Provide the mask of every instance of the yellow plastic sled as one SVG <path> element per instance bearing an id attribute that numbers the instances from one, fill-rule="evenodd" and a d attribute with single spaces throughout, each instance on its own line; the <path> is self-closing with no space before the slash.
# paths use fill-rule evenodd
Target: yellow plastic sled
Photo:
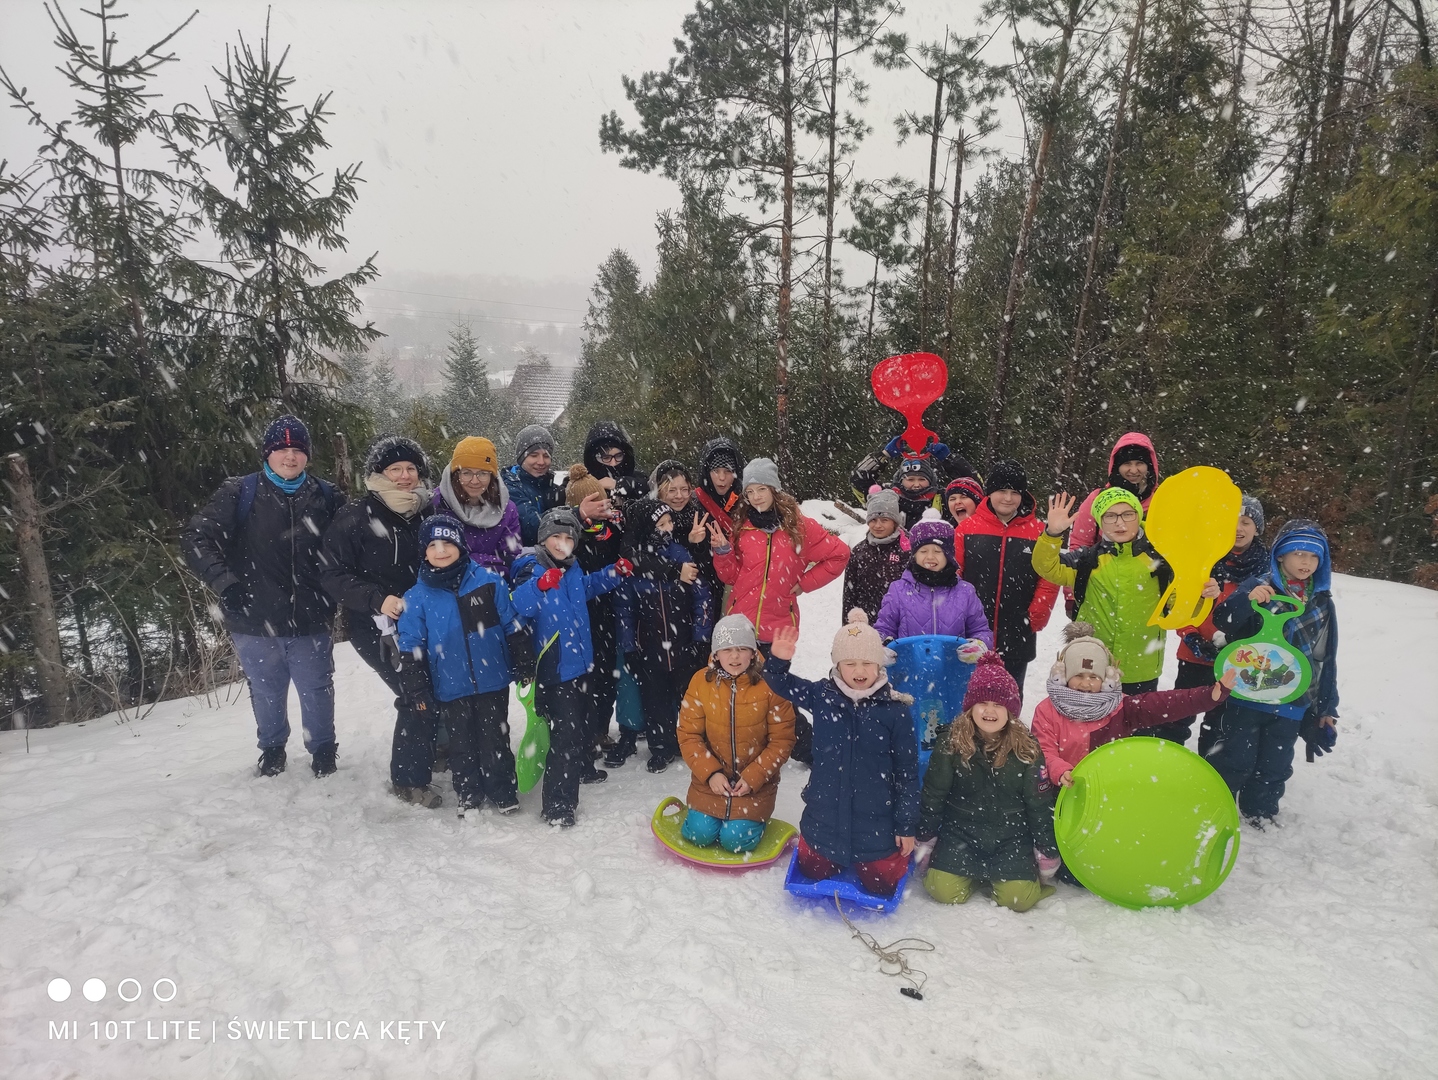
<path id="1" fill-rule="evenodd" d="M 1242 493 L 1224 471 L 1201 465 L 1171 476 L 1160 483 L 1150 502 L 1145 523 L 1146 536 L 1171 567 L 1174 577 L 1147 623 L 1172 631 L 1203 623 L 1214 602 L 1200 596 L 1215 564 L 1232 550 L 1241 509 Z"/>

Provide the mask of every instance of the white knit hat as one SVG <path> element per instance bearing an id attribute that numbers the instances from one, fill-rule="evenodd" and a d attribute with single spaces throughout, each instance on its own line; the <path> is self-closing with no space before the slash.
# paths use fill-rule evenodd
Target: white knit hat
<path id="1" fill-rule="evenodd" d="M 831 650 L 831 661 L 835 666 L 846 660 L 873 662 L 882 668 L 892 664 L 896 658 L 894 653 L 883 645 L 881 636 L 869 623 L 867 614 L 860 608 L 856 607 L 849 612 L 849 621 L 835 636 Z"/>

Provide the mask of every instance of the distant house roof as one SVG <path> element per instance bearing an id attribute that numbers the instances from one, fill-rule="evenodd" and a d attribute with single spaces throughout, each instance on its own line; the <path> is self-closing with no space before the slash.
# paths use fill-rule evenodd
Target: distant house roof
<path id="1" fill-rule="evenodd" d="M 546 425 L 554 423 L 566 409 L 574 377 L 574 368 L 554 366 L 548 359 L 523 361 L 516 366 L 509 384 L 515 392 L 522 410 L 540 423 Z"/>

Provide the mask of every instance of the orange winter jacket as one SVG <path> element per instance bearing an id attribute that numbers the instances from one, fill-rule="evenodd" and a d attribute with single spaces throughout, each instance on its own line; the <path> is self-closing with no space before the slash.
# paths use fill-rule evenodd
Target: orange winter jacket
<path id="1" fill-rule="evenodd" d="M 722 820 L 767 821 L 774 809 L 781 768 L 796 744 L 794 706 L 773 692 L 761 678 L 755 681 L 754 668 L 734 678 L 714 664 L 694 675 L 681 702 L 677 734 L 681 752 L 693 775 L 686 801 L 690 808 Z M 717 795 L 709 786 L 710 777 L 721 772 L 732 782 L 742 778 L 753 789 L 750 795 L 740 797 Z"/>
<path id="2" fill-rule="evenodd" d="M 717 577 L 732 588 L 727 614 L 744 614 L 755 626 L 759 642 L 772 642 L 776 628 L 785 625 L 799 626 L 798 600 L 792 593 L 796 583 L 809 593 L 837 579 L 847 567 L 850 549 L 846 543 L 809 518 L 801 515 L 802 551 L 796 553 L 789 535 L 781 528 L 771 534 L 746 523 L 735 532 L 728 551 L 713 556 Z"/>

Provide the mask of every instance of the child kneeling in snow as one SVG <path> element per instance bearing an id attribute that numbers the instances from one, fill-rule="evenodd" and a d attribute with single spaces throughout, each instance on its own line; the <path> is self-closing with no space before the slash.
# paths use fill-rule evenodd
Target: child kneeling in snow
<path id="1" fill-rule="evenodd" d="M 1036 851 L 1048 865 L 1056 865 L 1057 851 L 1053 828 L 1053 792 L 1045 777 L 1043 753 L 1019 720 L 1021 691 L 996 653 L 983 656 L 969 682 L 961 714 L 943 731 L 924 778 L 919 837 L 938 838 L 923 883 L 927 892 L 940 903 L 962 904 L 972 895 L 976 882 L 989 881 L 995 902 L 1018 912 L 1026 911 L 1056 890 L 1041 882 Z"/>
<path id="2" fill-rule="evenodd" d="M 909 707 L 913 699 L 889 686 L 884 669 L 894 658 L 858 608 L 835 637 L 831 651 L 832 668 L 829 679 L 814 682 L 792 675 L 790 668 L 798 636 L 797 627 L 781 626 L 774 635 L 771 659 L 764 665 L 764 679 L 775 692 L 813 715 L 813 759 L 810 779 L 802 794 L 806 805 L 801 821 L 797 856 L 799 872 L 811 879 L 831 878 L 852 865 L 864 889 L 877 896 L 891 897 L 906 872 L 915 841 L 919 796 L 917 743 Z"/>
<path id="3" fill-rule="evenodd" d="M 436 713 L 449 731 L 450 763 L 461 819 L 488 800 L 503 814 L 518 809 L 514 758 L 510 747 L 507 716 L 510 680 L 529 676 L 533 663 L 532 646 L 502 577 L 471 559 L 462 523 L 444 514 L 429 517 L 420 528 L 419 542 L 424 556 L 417 583 L 406 592 L 397 630 L 402 687 L 423 731 L 396 727 L 395 755 L 399 757 L 411 743 L 428 755 L 430 732 Z M 431 808 L 440 806 L 440 795 L 425 787 L 395 789 L 404 800 Z"/>
<path id="4" fill-rule="evenodd" d="M 1049 776 L 1056 785 L 1072 786 L 1071 772 L 1083 757 L 1102 745 L 1145 728 L 1152 728 L 1188 719 L 1227 700 L 1236 676 L 1230 670 L 1223 682 L 1208 686 L 1126 695 L 1122 689 L 1123 673 L 1115 664 L 1113 656 L 1089 623 L 1073 622 L 1063 629 L 1065 643 L 1050 671 L 1047 685 L 1048 695 L 1036 708 L 1031 727 L 1044 756 Z"/>
<path id="5" fill-rule="evenodd" d="M 751 851 L 757 846 L 774 809 L 782 764 L 788 759 L 795 743 L 794 707 L 766 685 L 761 674 L 763 664 L 753 626 L 744 615 L 723 617 L 713 628 L 711 663 L 692 677 L 678 712 L 678 749 L 693 774 L 686 801 L 689 809 L 681 830 L 685 840 L 704 848 L 717 842 L 732 853 Z"/>

